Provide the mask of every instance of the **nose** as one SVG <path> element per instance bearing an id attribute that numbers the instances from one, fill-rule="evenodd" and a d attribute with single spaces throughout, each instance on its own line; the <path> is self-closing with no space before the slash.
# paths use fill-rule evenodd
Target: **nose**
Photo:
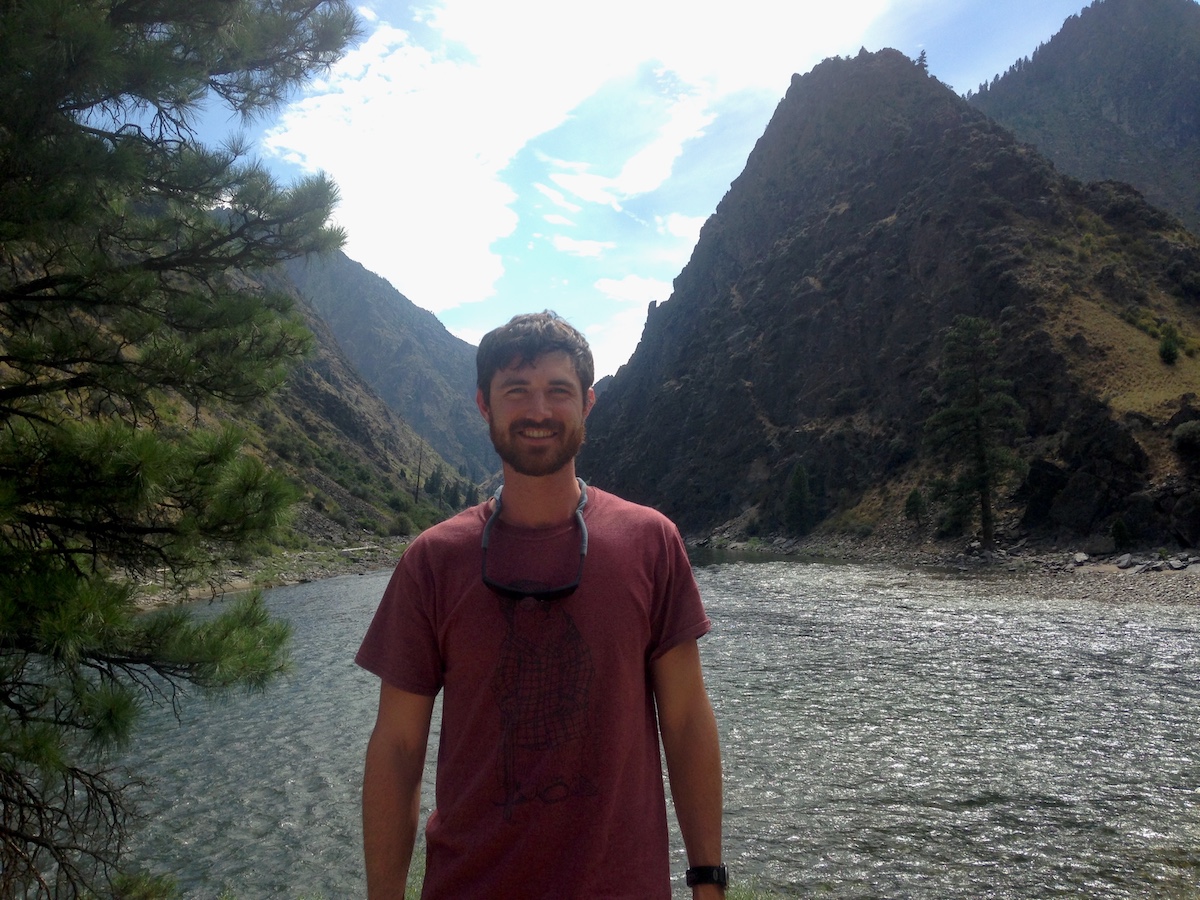
<path id="1" fill-rule="evenodd" d="M 530 397 L 529 416 L 536 420 L 550 418 L 551 405 L 548 397 L 546 393 L 542 391 L 532 391 Z"/>

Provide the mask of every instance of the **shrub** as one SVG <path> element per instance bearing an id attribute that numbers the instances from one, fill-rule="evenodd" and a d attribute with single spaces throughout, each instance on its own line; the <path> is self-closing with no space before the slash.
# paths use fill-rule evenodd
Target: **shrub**
<path id="1" fill-rule="evenodd" d="M 1132 534 L 1128 526 L 1123 519 L 1119 518 L 1112 523 L 1110 534 L 1117 549 L 1125 549 L 1131 547 L 1134 543 Z"/>
<path id="2" fill-rule="evenodd" d="M 1193 420 L 1179 425 L 1172 434 L 1172 446 L 1177 455 L 1186 461 L 1193 463 L 1200 463 L 1200 420 Z"/>
<path id="3" fill-rule="evenodd" d="M 907 497 L 905 504 L 904 511 L 906 518 L 914 522 L 919 526 L 923 524 L 924 518 L 927 508 L 925 497 L 918 488 L 914 488 Z"/>
<path id="4" fill-rule="evenodd" d="M 1181 347 L 1181 340 L 1178 330 L 1172 325 L 1166 324 L 1162 326 L 1158 351 L 1161 361 L 1168 365 L 1174 365 L 1178 358 Z"/>

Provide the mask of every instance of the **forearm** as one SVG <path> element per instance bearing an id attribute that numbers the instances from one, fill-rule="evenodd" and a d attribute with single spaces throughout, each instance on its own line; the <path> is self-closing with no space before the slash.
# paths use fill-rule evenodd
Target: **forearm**
<path id="1" fill-rule="evenodd" d="M 716 865 L 722 862 L 722 819 L 723 801 L 721 760 L 716 722 L 710 706 L 706 702 L 685 721 L 674 727 L 668 726 L 663 728 L 663 739 L 673 800 L 688 859 L 690 865 Z"/>
<path id="2" fill-rule="evenodd" d="M 652 677 L 660 729 L 675 808 L 690 867 L 722 864 L 722 769 L 717 725 L 704 683 L 697 642 L 692 639 L 673 648 L 652 664 Z M 694 900 L 715 900 L 723 895 L 723 889 L 710 885 L 693 887 Z"/>
<path id="3" fill-rule="evenodd" d="M 399 900 L 403 899 L 419 820 L 421 775 L 423 768 L 423 748 L 420 754 L 406 753 L 372 737 L 367 750 L 363 784 L 362 810 L 364 850 L 369 900 Z"/>

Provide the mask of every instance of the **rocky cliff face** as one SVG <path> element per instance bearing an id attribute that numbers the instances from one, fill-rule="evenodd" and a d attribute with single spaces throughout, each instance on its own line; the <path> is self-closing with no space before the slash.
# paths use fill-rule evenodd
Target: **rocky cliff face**
<path id="1" fill-rule="evenodd" d="M 433 314 L 414 305 L 387 282 L 339 252 L 327 258 L 291 262 L 286 271 L 331 330 L 348 359 L 384 401 L 431 444 L 446 461 L 477 484 L 500 467 L 475 403 L 475 348 L 450 334 Z"/>
<path id="2" fill-rule="evenodd" d="M 921 446 L 940 349 L 940 334 L 960 313 L 993 320 L 1005 338 L 999 366 L 1028 417 L 1027 431 L 1017 450 L 1031 465 L 1029 479 L 1011 501 L 1030 526 L 1086 534 L 1107 530 L 1136 504 L 1144 539 L 1173 533 L 1168 484 L 1191 496 L 1165 446 L 1168 419 L 1189 412 L 1200 378 L 1195 358 L 1184 355 L 1174 368 L 1160 362 L 1145 322 L 1168 318 L 1194 341 L 1200 332 L 1200 247 L 1177 221 L 1150 208 L 1135 193 L 1114 184 L 1087 185 L 1058 175 L 1048 162 L 896 51 L 826 61 L 793 83 L 745 167 L 707 224 L 668 301 L 650 310 L 640 345 L 593 412 L 580 471 L 597 484 L 663 509 L 693 534 L 735 519 L 775 522 L 789 473 L 800 463 L 807 469 L 822 516 L 871 524 L 896 513 L 897 498 L 936 475 Z M 1180 540 L 1200 539 L 1199 521 Z"/>
<path id="3" fill-rule="evenodd" d="M 1015 133 L 1019 139 L 1032 143 L 1063 172 L 1085 180 L 1111 179 L 1133 184 L 1149 201 L 1180 216 L 1194 232 L 1200 233 L 1200 6 L 1193 0 L 1099 0 L 1068 20 L 1054 38 L 989 85 L 982 85 L 969 101 Z"/>

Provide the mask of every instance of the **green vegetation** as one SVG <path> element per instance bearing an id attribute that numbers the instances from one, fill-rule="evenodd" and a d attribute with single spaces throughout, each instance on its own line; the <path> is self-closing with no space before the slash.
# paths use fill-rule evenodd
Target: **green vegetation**
<path id="1" fill-rule="evenodd" d="M 321 176 L 282 188 L 234 141 L 218 151 L 200 145 L 193 130 L 202 99 L 211 95 L 245 117 L 271 109 L 307 79 L 335 62 L 356 32 L 354 13 L 342 0 L 199 0 L 186 4 L 22 0 L 0 11 L 0 87 L 7 102 L 0 142 L 0 667 L 0 895 L 51 898 L 106 895 L 146 898 L 168 894 L 168 882 L 150 877 L 127 881 L 122 855 L 130 813 L 129 776 L 111 767 L 104 756 L 130 739 L 142 704 L 186 682 L 205 688 L 261 687 L 286 665 L 286 630 L 252 597 L 201 626 L 180 610 L 138 616 L 135 579 L 151 577 L 189 584 L 217 560 L 261 547 L 281 522 L 295 490 L 245 447 L 242 431 L 211 424 L 208 407 L 252 402 L 273 390 L 312 343 L 286 297 L 263 288 L 255 275 L 283 260 L 339 247 L 342 233 L 326 226 L 337 190 Z"/>
<path id="2" fill-rule="evenodd" d="M 927 512 L 927 502 L 924 495 L 919 488 L 913 488 L 907 497 L 904 508 L 905 517 L 919 526 L 923 526 Z"/>
<path id="3" fill-rule="evenodd" d="M 1178 329 L 1168 324 L 1163 326 L 1158 349 L 1160 359 L 1167 365 L 1174 365 L 1178 359 L 1182 341 Z"/>
<path id="4" fill-rule="evenodd" d="M 1021 462 L 1008 445 L 1023 427 L 1022 410 L 1009 392 L 1011 385 L 996 374 L 999 334 L 989 321 L 961 315 L 944 333 L 938 380 L 937 410 L 925 423 L 927 444 L 953 467 L 954 475 L 940 482 L 940 493 L 948 502 L 942 529 L 947 532 L 964 528 L 972 514 L 978 514 L 981 543 L 988 549 L 994 545 L 994 496 L 1006 473 L 1021 470 Z"/>
<path id="5" fill-rule="evenodd" d="M 1059 170 L 1086 181 L 1118 180 L 1132 183 L 1155 206 L 1170 210 L 1195 232 L 1197 228 L 1200 191 L 1190 173 L 1196 171 L 1198 152 L 1193 134 L 1174 112 L 1196 93 L 1191 74 L 1200 59 L 1200 14 L 1191 0 L 1157 0 L 1153 2 L 1103 2 L 1094 2 L 1066 20 L 1060 32 L 1026 59 L 1019 60 L 1002 76 L 980 85 L 977 93 L 968 93 L 969 102 L 1053 159 Z M 1119 120 L 1099 112 L 1116 106 L 1129 111 Z"/>
<path id="6" fill-rule="evenodd" d="M 1195 355 L 1196 349 L 1176 325 L 1162 320 L 1144 307 L 1132 305 L 1123 310 L 1122 318 L 1149 336 L 1159 340 L 1158 355 L 1165 365 L 1173 365 L 1177 362 L 1180 352 L 1190 356 Z"/>
<path id="7" fill-rule="evenodd" d="M 1200 420 L 1194 420 L 1180 424 L 1173 430 L 1171 441 L 1173 450 L 1184 461 L 1192 465 L 1200 466 Z"/>
<path id="8" fill-rule="evenodd" d="M 811 490 L 808 472 L 803 463 L 797 463 L 790 476 L 788 490 L 784 502 L 783 516 L 784 524 L 790 534 L 799 538 L 809 533 L 819 520 L 819 514 L 816 501 Z"/>

